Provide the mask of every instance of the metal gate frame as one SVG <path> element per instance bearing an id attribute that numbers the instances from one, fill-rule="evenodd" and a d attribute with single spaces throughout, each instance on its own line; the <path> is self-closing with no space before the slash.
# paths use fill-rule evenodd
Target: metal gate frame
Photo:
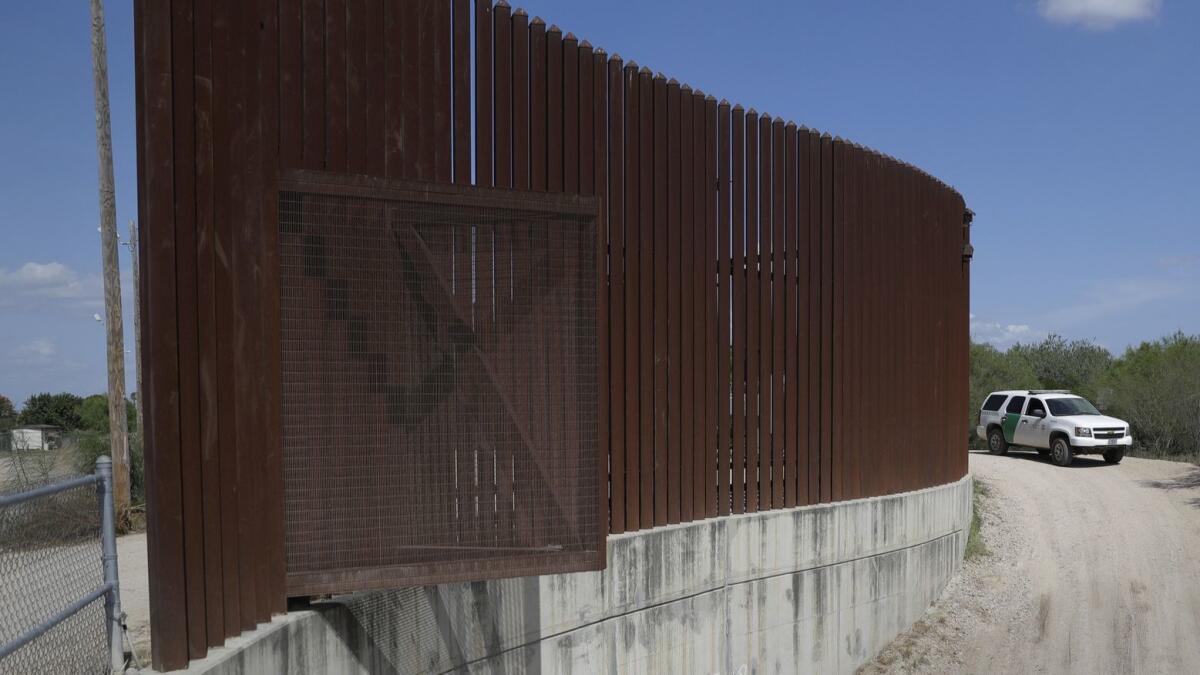
<path id="1" fill-rule="evenodd" d="M 606 539 L 608 527 L 608 455 L 598 446 L 595 451 L 596 513 L 593 532 L 581 534 L 592 543 L 583 550 L 549 551 L 508 556 L 499 553 L 495 557 L 317 572 L 287 572 L 287 595 L 293 597 L 499 578 L 603 569 L 606 563 Z M 288 193 L 440 205 L 461 204 L 475 208 L 499 209 L 566 217 L 583 217 L 592 220 L 596 245 L 596 326 L 603 326 L 603 309 L 599 299 L 603 292 L 605 253 L 600 239 L 602 230 L 599 224 L 599 200 L 591 196 L 537 192 L 531 193 L 471 186 L 390 180 L 366 176 L 307 170 L 290 170 L 282 173 L 277 186 L 277 194 Z M 598 357 L 596 363 L 598 371 L 602 366 Z M 594 405 L 599 416 L 598 399 Z"/>
<path id="2" fill-rule="evenodd" d="M 94 474 L 48 484 L 27 491 L 0 496 L 0 509 L 54 495 L 94 483 L 100 495 L 101 546 L 104 582 L 94 589 L 0 647 L 0 664 L 11 654 L 42 636 L 100 598 L 104 598 L 106 626 L 112 672 L 117 673 L 124 671 L 124 654 L 123 645 L 124 617 L 120 603 L 113 490 L 112 461 L 106 455 L 97 458 Z"/>

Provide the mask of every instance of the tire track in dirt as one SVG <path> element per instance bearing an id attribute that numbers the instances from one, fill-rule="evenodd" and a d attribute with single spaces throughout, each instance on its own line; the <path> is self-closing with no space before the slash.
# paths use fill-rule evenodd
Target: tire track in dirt
<path id="1" fill-rule="evenodd" d="M 1115 466 L 1090 457 L 1079 457 L 1071 467 L 1057 467 L 1030 453 L 1015 451 L 1003 457 L 972 453 L 970 470 L 992 490 L 983 510 L 983 539 L 991 554 L 968 562 L 925 616 L 859 671 L 871 673 L 1200 673 L 1200 494 L 1200 469 L 1188 464 L 1130 458 Z"/>

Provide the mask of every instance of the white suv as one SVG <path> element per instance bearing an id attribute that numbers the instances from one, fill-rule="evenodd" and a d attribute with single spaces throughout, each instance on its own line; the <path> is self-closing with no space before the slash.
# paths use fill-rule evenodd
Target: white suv
<path id="1" fill-rule="evenodd" d="M 979 438 L 986 440 L 990 454 L 1004 455 L 1012 445 L 1036 449 L 1041 456 L 1049 456 L 1054 463 L 1061 466 L 1071 465 L 1075 454 L 1102 454 L 1106 462 L 1114 464 L 1120 462 L 1132 441 L 1127 422 L 1103 415 L 1089 401 L 1064 390 L 1015 390 L 995 392 L 988 396 L 982 407 L 976 432 Z"/>

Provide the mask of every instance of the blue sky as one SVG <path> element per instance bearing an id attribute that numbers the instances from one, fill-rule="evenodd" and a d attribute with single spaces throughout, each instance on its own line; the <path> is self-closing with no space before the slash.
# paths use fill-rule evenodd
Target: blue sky
<path id="1" fill-rule="evenodd" d="M 1093 339 L 1112 350 L 1179 330 L 1200 334 L 1200 91 L 1195 74 L 1200 66 L 1200 3 L 1166 0 L 1067 0 L 771 2 L 532 0 L 520 5 L 569 32 L 721 97 L 864 143 L 920 166 L 958 188 L 976 213 L 972 275 L 973 333 L 1002 347 L 1050 333 Z M 38 390 L 97 392 L 105 387 L 103 327 L 92 316 L 102 312 L 88 10 L 83 1 L 0 2 L 0 250 L 0 392 L 19 403 Z M 122 231 L 136 214 L 131 2 L 107 2 L 118 217 Z M 132 348 L 130 295 L 126 293 L 127 347 Z M 122 248 L 122 266 L 128 287 L 128 256 Z"/>

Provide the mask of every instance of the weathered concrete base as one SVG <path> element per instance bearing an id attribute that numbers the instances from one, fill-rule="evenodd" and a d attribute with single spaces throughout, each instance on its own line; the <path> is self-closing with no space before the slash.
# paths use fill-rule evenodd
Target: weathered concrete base
<path id="1" fill-rule="evenodd" d="M 254 673 L 405 673 L 459 671 L 490 673 L 633 672 L 637 673 L 852 672 L 920 616 L 960 566 L 971 515 L 972 486 L 969 475 L 956 483 L 899 495 L 709 520 L 610 537 L 605 571 L 436 586 L 348 596 L 279 618 L 192 664 L 189 671 L 235 675 Z"/>

